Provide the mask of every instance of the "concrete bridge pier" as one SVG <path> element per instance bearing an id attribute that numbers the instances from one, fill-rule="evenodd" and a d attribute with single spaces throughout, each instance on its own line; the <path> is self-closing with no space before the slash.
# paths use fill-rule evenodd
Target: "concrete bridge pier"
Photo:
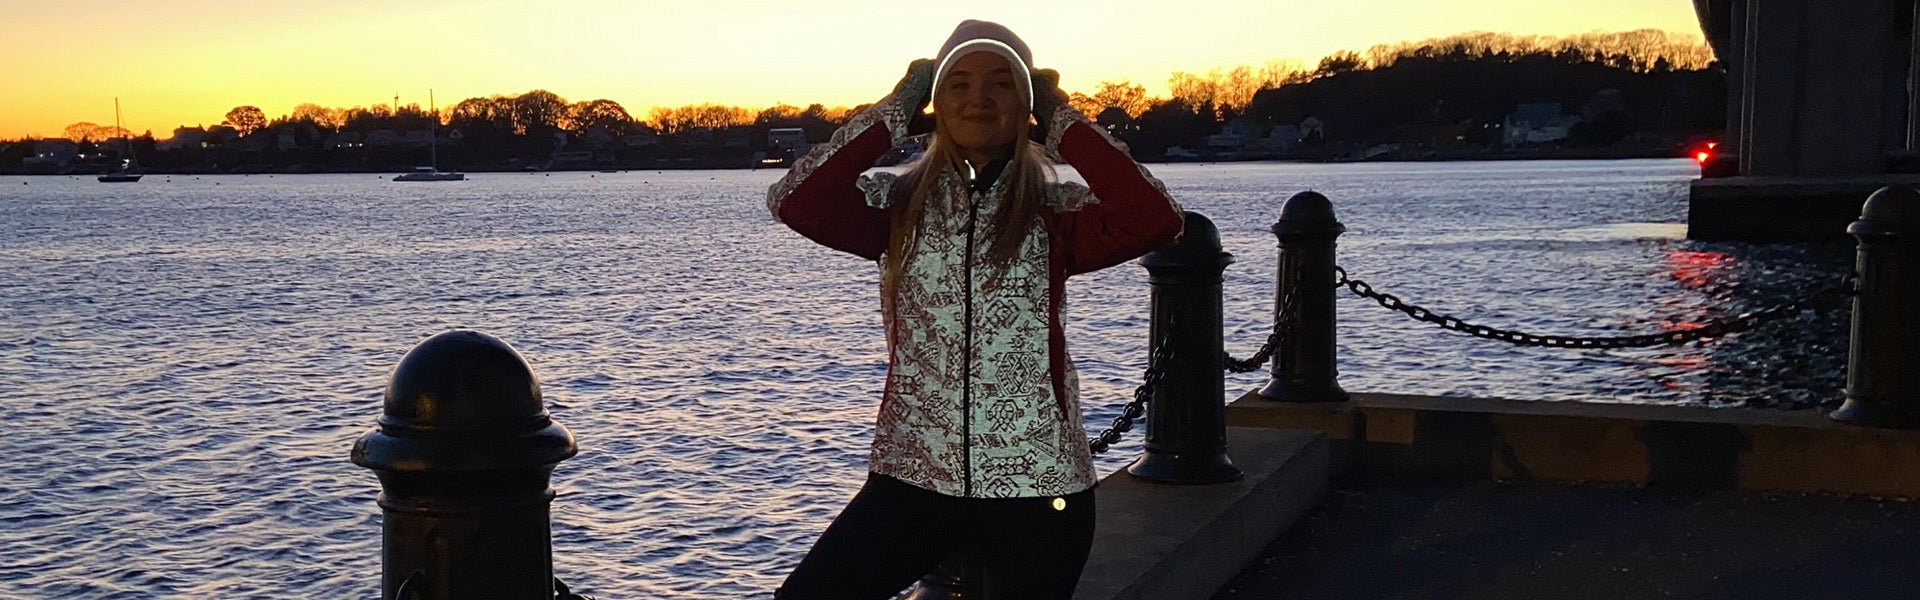
<path id="1" fill-rule="evenodd" d="M 1916 127 L 1920 50 L 1916 36 L 1916 0 L 1694 0 L 1701 24 L 1728 76 L 1728 125 L 1719 150 L 1725 155 L 1727 177 L 1704 177 L 1692 183 L 1688 220 L 1690 239 L 1770 242 L 1840 238 L 1868 195 L 1887 184 L 1920 184 L 1920 131 Z"/>

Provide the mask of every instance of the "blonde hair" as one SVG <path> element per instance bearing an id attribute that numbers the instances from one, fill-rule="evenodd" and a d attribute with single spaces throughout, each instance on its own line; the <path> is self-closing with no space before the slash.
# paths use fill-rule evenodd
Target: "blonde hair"
<path id="1" fill-rule="evenodd" d="M 1039 213 L 1046 196 L 1047 186 L 1054 176 L 1052 165 L 1041 145 L 1030 140 L 1034 125 L 1029 119 L 1019 124 L 1010 161 L 1000 177 L 1006 181 L 1005 205 L 1001 207 L 991 229 L 993 239 L 986 254 L 990 264 L 1005 266 L 1013 261 Z M 958 145 L 951 138 L 944 121 L 936 114 L 935 127 L 929 147 L 922 157 L 909 167 L 902 179 L 910 191 L 904 200 L 893 204 L 889 242 L 884 254 L 883 287 L 888 298 L 895 295 L 896 285 L 915 247 L 927 200 L 937 192 L 941 173 L 948 168 L 956 168 L 963 160 Z"/>

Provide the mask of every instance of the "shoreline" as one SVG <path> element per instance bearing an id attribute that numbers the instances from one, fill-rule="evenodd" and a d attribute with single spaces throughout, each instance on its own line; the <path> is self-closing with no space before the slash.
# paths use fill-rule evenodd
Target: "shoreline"
<path id="1" fill-rule="evenodd" d="M 1322 158 L 1274 157 L 1211 159 L 1199 158 L 1171 160 L 1136 160 L 1145 165 L 1270 163 L 1299 164 L 1414 163 L 1449 162 L 1499 162 L 1573 160 L 1619 160 L 1668 159 L 1683 160 L 1688 157 L 1651 152 L 1504 152 L 1479 155 L 1426 153 L 1406 155 L 1396 153 L 1368 158 Z M 456 169 L 448 171 L 467 174 L 564 173 L 617 173 L 644 171 L 759 170 L 785 171 L 788 166 L 736 166 L 704 164 L 700 165 L 663 165 L 533 169 Z M 335 170 L 291 168 L 275 170 L 255 169 L 232 170 L 148 170 L 138 174 L 161 176 L 190 175 L 395 175 L 412 172 L 410 169 L 376 170 Z M 103 174 L 98 172 L 73 171 L 64 173 L 0 173 L 1 177 L 85 177 Z"/>

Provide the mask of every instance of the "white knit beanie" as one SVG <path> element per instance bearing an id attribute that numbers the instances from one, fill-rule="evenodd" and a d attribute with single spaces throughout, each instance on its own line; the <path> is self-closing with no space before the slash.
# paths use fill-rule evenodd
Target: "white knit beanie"
<path id="1" fill-rule="evenodd" d="M 1012 68 L 1016 87 L 1020 90 L 1025 101 L 1024 108 L 1031 110 L 1033 103 L 1033 94 L 1030 69 L 1031 54 L 1025 43 L 1007 28 L 996 23 L 976 20 L 966 20 L 961 23 L 941 48 L 932 89 L 938 90 L 941 81 L 959 57 L 976 52 L 992 52 L 1005 58 Z"/>

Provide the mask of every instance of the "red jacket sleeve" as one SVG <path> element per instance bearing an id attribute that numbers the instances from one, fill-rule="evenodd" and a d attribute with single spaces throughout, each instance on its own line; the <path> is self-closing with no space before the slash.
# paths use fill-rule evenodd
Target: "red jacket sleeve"
<path id="1" fill-rule="evenodd" d="M 833 134 L 831 141 L 816 147 L 792 166 L 788 173 L 768 190 L 768 209 L 775 218 L 803 236 L 828 247 L 877 261 L 889 242 L 890 221 L 884 202 L 895 179 L 890 173 L 870 178 L 861 176 L 904 134 L 904 120 L 896 117 L 903 112 L 890 96 L 858 114 Z"/>
<path id="2" fill-rule="evenodd" d="M 1185 226 L 1181 208 L 1171 199 L 1160 182 L 1149 175 L 1125 150 L 1072 108 L 1063 106 L 1054 115 L 1048 144 L 1050 149 L 1081 174 L 1088 184 L 1084 190 L 1073 184 L 1056 185 L 1056 193 L 1067 197 L 1057 199 L 1057 215 L 1068 244 L 1068 275 L 1085 273 L 1116 265 L 1173 243 Z M 1072 198 L 1090 191 L 1091 198 Z"/>

